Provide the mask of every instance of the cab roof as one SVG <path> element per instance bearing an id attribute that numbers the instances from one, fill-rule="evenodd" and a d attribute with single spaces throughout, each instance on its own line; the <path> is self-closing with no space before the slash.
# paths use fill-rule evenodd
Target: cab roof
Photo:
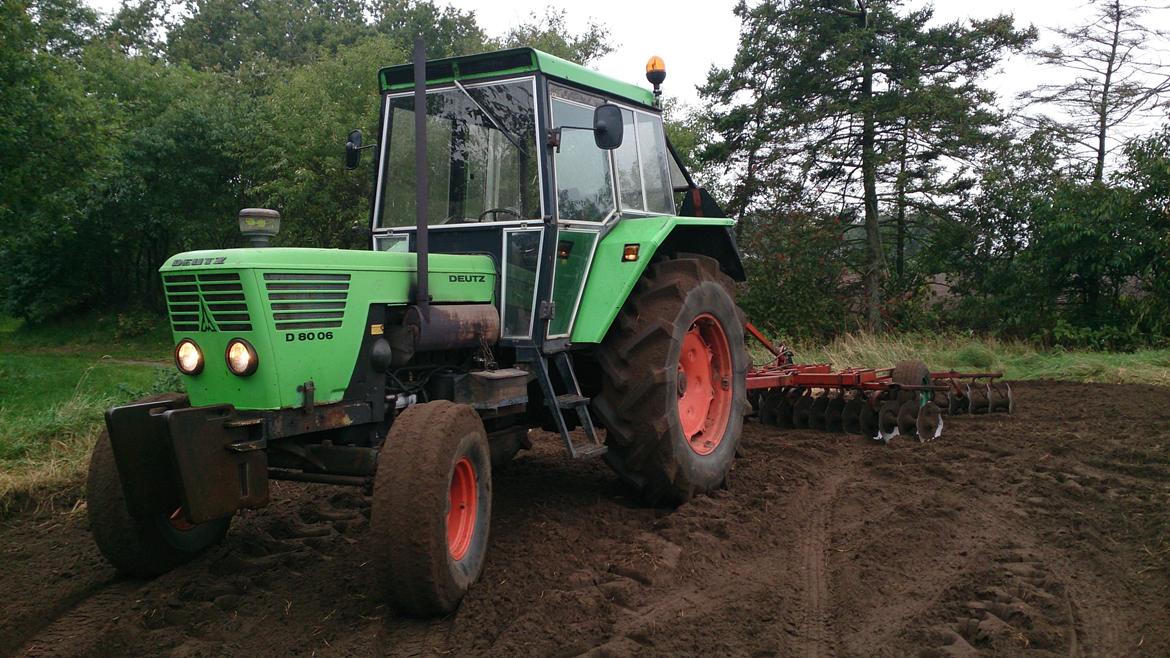
<path id="1" fill-rule="evenodd" d="M 426 62 L 427 84 L 440 84 L 456 80 L 463 81 L 517 74 L 540 72 L 548 76 L 598 90 L 643 106 L 653 107 L 654 98 L 652 92 L 639 86 L 615 79 L 569 61 L 532 48 L 519 48 L 486 53 L 432 60 Z M 383 68 L 379 71 L 379 84 L 382 92 L 407 90 L 413 87 L 413 69 L 411 63 Z"/>

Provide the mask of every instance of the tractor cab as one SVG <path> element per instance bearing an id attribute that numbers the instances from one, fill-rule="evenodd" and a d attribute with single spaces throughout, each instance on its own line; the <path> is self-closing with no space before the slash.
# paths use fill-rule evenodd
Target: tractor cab
<path id="1" fill-rule="evenodd" d="M 384 68 L 379 75 L 382 97 L 376 150 L 375 187 L 371 216 L 373 250 L 396 252 L 417 251 L 420 215 L 424 215 L 430 253 L 488 254 L 497 262 L 501 345 L 545 345 L 553 349 L 572 341 L 581 299 L 599 241 L 621 221 L 676 215 L 675 191 L 688 189 L 688 178 L 665 138 L 661 111 L 652 91 L 607 77 L 546 53 L 528 48 L 427 62 L 425 93 L 425 161 L 417 150 L 414 77 L 411 65 Z M 637 244 L 620 257 L 631 264 L 638 258 Z M 423 213 L 418 208 L 420 183 L 426 191 Z"/>

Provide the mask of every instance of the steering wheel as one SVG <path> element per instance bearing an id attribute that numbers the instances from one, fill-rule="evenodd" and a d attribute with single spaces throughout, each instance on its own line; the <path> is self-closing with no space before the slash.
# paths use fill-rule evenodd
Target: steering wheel
<path id="1" fill-rule="evenodd" d="M 504 213 L 510 214 L 521 220 L 524 219 L 523 215 L 518 211 L 512 208 L 500 207 L 502 208 L 490 208 L 483 211 L 479 216 L 477 221 L 483 222 L 485 217 L 490 214 L 495 215 L 495 214 Z"/>

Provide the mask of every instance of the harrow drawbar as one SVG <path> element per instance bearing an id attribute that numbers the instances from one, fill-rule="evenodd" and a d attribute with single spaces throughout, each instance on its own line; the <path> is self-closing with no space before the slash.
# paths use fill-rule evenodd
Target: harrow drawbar
<path id="1" fill-rule="evenodd" d="M 794 364 L 792 352 L 783 346 L 777 347 L 749 323 L 745 329 L 777 357 L 773 362 L 751 368 L 746 379 L 748 393 L 762 424 L 790 428 L 808 428 L 859 434 L 885 442 L 897 436 L 915 437 L 924 442 L 940 437 L 944 426 L 943 416 L 970 413 L 1015 412 L 1015 402 L 1010 385 L 1001 381 L 1003 372 L 930 371 L 921 361 L 907 361 L 887 368 L 850 368 L 835 370 L 828 364 Z"/>

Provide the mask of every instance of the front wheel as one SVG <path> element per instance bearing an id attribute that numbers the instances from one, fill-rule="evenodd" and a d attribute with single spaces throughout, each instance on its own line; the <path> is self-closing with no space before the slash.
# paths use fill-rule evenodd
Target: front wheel
<path id="1" fill-rule="evenodd" d="M 687 255 L 650 264 L 596 354 L 605 380 L 593 407 L 607 430 L 607 462 L 652 504 L 678 505 L 698 493 L 707 493 L 724 484 L 736 451 L 744 414 L 748 409 L 745 378 L 748 365 L 740 313 L 733 300 L 733 282 L 719 270 L 718 262 L 705 256 Z"/>
<path id="2" fill-rule="evenodd" d="M 211 546 L 224 538 L 230 525 L 231 516 L 199 524 L 191 524 L 184 520 L 181 508 L 170 514 L 161 514 L 146 518 L 133 517 L 128 511 L 108 432 L 102 431 L 92 451 L 87 481 L 87 511 L 91 532 L 101 553 L 121 574 L 146 578 L 160 575 L 192 559 Z M 139 401 L 144 402 L 181 400 L 179 394 L 167 394 Z"/>
<path id="3" fill-rule="evenodd" d="M 443 400 L 410 406 L 396 418 L 378 458 L 371 515 L 372 552 L 379 574 L 379 585 L 400 611 L 418 615 L 442 614 L 454 610 L 483 569 L 487 550 L 492 497 L 490 448 L 482 421 L 472 407 Z"/>

